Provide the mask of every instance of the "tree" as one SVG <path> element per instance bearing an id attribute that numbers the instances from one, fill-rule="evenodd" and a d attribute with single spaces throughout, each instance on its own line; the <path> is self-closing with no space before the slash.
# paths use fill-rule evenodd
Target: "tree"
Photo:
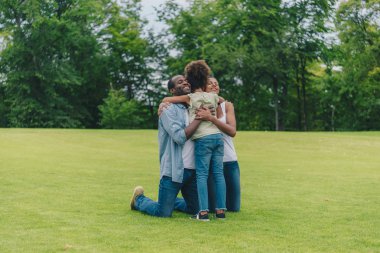
<path id="1" fill-rule="evenodd" d="M 145 106 L 136 100 L 132 99 L 128 101 L 125 96 L 125 92 L 122 90 L 117 90 L 111 89 L 109 93 L 107 98 L 104 99 L 104 104 L 100 105 L 99 107 L 101 114 L 101 119 L 100 124 L 103 128 L 114 129 L 126 129 L 147 128 L 148 126 L 146 122 L 149 117 L 148 111 L 147 111 Z"/>
<path id="2" fill-rule="evenodd" d="M 308 64 L 321 58 L 325 45 L 325 34 L 329 31 L 326 25 L 326 22 L 330 16 L 335 2 L 334 0 L 318 0 L 308 1 L 300 1 L 288 2 L 284 4 L 284 17 L 288 22 L 287 30 L 285 34 L 288 45 L 293 56 L 291 63 L 293 66 L 294 80 L 295 78 L 298 106 L 298 130 L 308 130 L 309 126 L 308 119 L 309 118 L 307 100 L 307 85 L 310 81 L 310 75 L 307 69 Z"/>
<path id="3" fill-rule="evenodd" d="M 151 112 L 147 120 L 153 128 L 156 115 L 155 111 L 156 99 L 152 94 L 156 91 L 160 92 L 160 85 L 153 76 L 156 52 L 153 47 L 152 38 L 143 36 L 142 32 L 145 21 L 140 18 L 140 1 L 132 0 L 119 3 L 109 0 L 63 0 L 45 1 L 41 0 L 19 1 L 4 0 L 0 8 L 0 22 L 6 42 L 6 47 L 1 53 L 0 67 L 2 82 L 0 95 L 4 96 L 5 102 L 0 109 L 12 127 L 97 127 L 99 122 L 99 111 L 98 107 L 106 96 L 110 84 L 116 89 L 126 89 L 126 96 L 129 101 L 133 99 L 144 102 Z"/>
<path id="4" fill-rule="evenodd" d="M 284 130 L 286 126 L 294 130 L 293 115 L 294 101 L 299 102 L 299 124 L 298 128 L 307 130 L 307 91 L 308 75 L 307 66 L 321 56 L 324 45 L 322 36 L 326 29 L 324 25 L 331 12 L 334 1 L 323 0 L 287 2 L 275 1 L 213 0 L 215 1 L 191 1 L 189 8 L 179 10 L 171 1 L 162 12 L 163 19 L 169 26 L 169 30 L 174 38 L 170 46 L 179 53 L 168 61 L 169 69 L 177 71 L 189 61 L 199 58 L 206 59 L 222 87 L 222 95 L 234 102 L 240 129 L 269 129 Z M 298 95 L 293 100 L 293 86 Z"/>
<path id="5" fill-rule="evenodd" d="M 84 1 L 80 0 L 62 0 L 52 1 L 32 0 L 28 1 L 20 0 L 16 1 L 4 0 L 0 8 L 0 23 L 3 24 L 2 30 L 7 32 L 6 41 L 6 47 L 1 53 L 0 69 L 3 76 L 2 85 L 4 89 L 5 103 L 9 110 L 7 116 L 10 127 L 76 127 L 95 126 L 97 114 L 94 114 L 94 109 L 104 95 L 106 82 L 104 76 L 103 60 L 100 54 L 100 48 L 93 32 L 94 27 L 99 26 L 102 22 L 102 14 L 103 2 L 99 0 Z"/>
<path id="6" fill-rule="evenodd" d="M 157 116 L 155 108 L 161 93 L 161 84 L 157 79 L 157 70 L 159 51 L 155 46 L 159 47 L 159 43 L 154 40 L 156 39 L 149 31 L 147 36 L 143 36 L 143 27 L 147 22 L 140 17 L 141 6 L 139 1 L 125 1 L 120 5 L 115 2 L 109 5 L 106 12 L 107 20 L 106 25 L 101 32 L 101 41 L 107 57 L 107 71 L 109 74 L 111 84 L 114 89 L 125 89 L 125 92 L 127 100 L 139 101 L 146 105 L 150 113 L 146 119 L 147 125 L 152 127 L 156 126 Z"/>
<path id="7" fill-rule="evenodd" d="M 340 76 L 339 81 L 340 86 L 338 90 L 339 103 L 337 104 L 338 122 L 342 128 L 353 128 L 359 130 L 363 130 L 378 129 L 380 125 L 380 52 L 380 24 L 378 21 L 380 17 L 380 1 L 355 1 L 352 0 L 341 3 L 337 13 L 337 20 L 336 24 L 341 42 L 340 48 L 342 57 L 340 58 L 339 63 L 343 68 L 343 72 Z"/>

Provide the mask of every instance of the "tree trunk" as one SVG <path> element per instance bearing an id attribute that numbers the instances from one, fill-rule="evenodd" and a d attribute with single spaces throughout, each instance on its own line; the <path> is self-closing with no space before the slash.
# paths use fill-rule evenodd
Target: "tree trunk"
<path id="1" fill-rule="evenodd" d="M 285 116 L 284 116 L 287 109 L 287 98 L 288 90 L 287 83 L 285 82 L 282 83 L 282 89 L 281 100 L 279 111 L 279 131 L 284 131 L 285 129 L 285 124 L 284 120 Z"/>
<path id="2" fill-rule="evenodd" d="M 278 80 L 276 76 L 274 76 L 273 79 L 273 83 L 274 99 L 273 97 L 274 102 L 275 118 L 275 127 L 276 131 L 279 131 L 279 111 L 278 94 Z"/>
<path id="3" fill-rule="evenodd" d="M 308 130 L 307 114 L 306 101 L 306 79 L 305 75 L 306 71 L 306 59 L 301 59 L 301 75 L 302 93 L 302 107 L 303 111 L 302 115 L 303 121 L 303 130 L 306 131 Z"/>
<path id="4" fill-rule="evenodd" d="M 127 90 L 126 88 L 126 94 L 127 100 L 129 100 L 133 99 L 133 95 L 132 86 L 131 84 L 127 84 L 126 86 Z"/>
<path id="5" fill-rule="evenodd" d="M 334 133 L 335 129 L 334 125 L 335 115 L 335 109 L 334 105 L 331 105 L 332 112 L 331 115 L 331 129 Z"/>
<path id="6" fill-rule="evenodd" d="M 302 129 L 302 113 L 301 102 L 300 87 L 300 83 L 298 71 L 298 67 L 297 66 L 296 73 L 296 84 L 297 98 L 298 116 L 298 130 L 301 131 Z"/>

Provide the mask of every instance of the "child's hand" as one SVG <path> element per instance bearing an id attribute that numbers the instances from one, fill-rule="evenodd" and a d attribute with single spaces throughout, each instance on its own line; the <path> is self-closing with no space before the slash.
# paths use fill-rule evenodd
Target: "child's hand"
<path id="1" fill-rule="evenodd" d="M 168 108 L 171 104 L 170 102 L 163 102 L 161 103 L 160 104 L 158 110 L 158 116 L 160 116 L 163 111 Z"/>
<path id="2" fill-rule="evenodd" d="M 212 115 L 212 116 L 216 116 L 216 110 L 214 106 L 213 105 L 209 105 L 208 108 L 210 111 Z"/>
<path id="3" fill-rule="evenodd" d="M 212 114 L 210 109 L 209 108 L 201 107 L 198 110 L 197 108 L 196 115 L 195 119 L 200 120 L 206 121 L 210 121 L 215 117 Z M 213 109 L 213 110 L 215 114 L 215 109 Z"/>

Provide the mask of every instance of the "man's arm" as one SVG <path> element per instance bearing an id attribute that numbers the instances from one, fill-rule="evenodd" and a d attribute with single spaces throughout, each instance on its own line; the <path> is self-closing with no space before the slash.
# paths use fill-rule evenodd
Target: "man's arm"
<path id="1" fill-rule="evenodd" d="M 185 129 L 185 134 L 187 139 L 188 139 L 193 135 L 200 124 L 201 122 L 201 120 L 195 119 L 194 118 L 193 122 L 188 125 Z"/>
<path id="2" fill-rule="evenodd" d="M 177 111 L 173 108 L 171 108 L 175 105 L 171 105 L 168 109 L 164 110 L 161 115 L 159 120 L 161 121 L 162 125 L 165 130 L 177 144 L 182 145 L 186 142 L 187 138 L 183 127 L 183 122 L 179 120 L 179 118 L 177 114 Z"/>
<path id="3" fill-rule="evenodd" d="M 168 108 L 163 110 L 161 114 L 160 119 L 164 128 L 166 131 L 172 138 L 177 144 L 182 145 L 192 136 L 198 127 L 201 122 L 201 120 L 195 120 L 185 128 L 183 128 L 183 122 L 180 121 L 176 111 L 174 108 Z"/>

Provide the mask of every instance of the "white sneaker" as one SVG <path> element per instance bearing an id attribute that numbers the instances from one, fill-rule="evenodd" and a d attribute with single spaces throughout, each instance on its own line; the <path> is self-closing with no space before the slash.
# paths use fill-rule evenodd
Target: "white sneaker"
<path id="1" fill-rule="evenodd" d="M 190 218 L 194 220 L 203 221 L 210 221 L 209 219 L 208 212 L 202 215 L 201 216 L 201 212 L 198 212 L 197 214 L 191 217 Z"/>

